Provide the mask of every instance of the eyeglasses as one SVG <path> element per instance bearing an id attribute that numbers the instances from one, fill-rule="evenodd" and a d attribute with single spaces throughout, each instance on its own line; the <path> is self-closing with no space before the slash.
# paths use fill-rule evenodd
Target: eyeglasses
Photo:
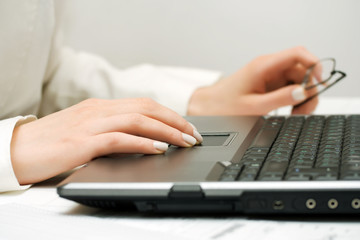
<path id="1" fill-rule="evenodd" d="M 304 101 L 294 107 L 299 106 L 307 102 L 324 92 L 328 89 L 333 86 L 341 80 L 346 77 L 345 73 L 341 71 L 335 70 L 336 62 L 334 58 L 327 58 L 319 61 L 311 67 L 307 69 L 305 76 L 301 85 L 306 91 L 314 89 L 314 91 L 309 91 L 314 93 Z"/>

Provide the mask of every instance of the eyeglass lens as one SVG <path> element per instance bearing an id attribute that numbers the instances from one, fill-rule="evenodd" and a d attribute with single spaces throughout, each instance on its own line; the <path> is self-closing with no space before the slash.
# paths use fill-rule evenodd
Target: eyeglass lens
<path id="1" fill-rule="evenodd" d="M 307 72 L 308 76 L 305 79 L 306 82 L 305 85 L 307 89 L 310 89 L 316 86 L 319 88 L 325 87 L 328 85 L 332 78 L 334 72 L 335 66 L 335 61 L 332 59 L 325 59 L 321 61 L 320 61 L 313 66 L 309 69 L 309 72 Z"/>

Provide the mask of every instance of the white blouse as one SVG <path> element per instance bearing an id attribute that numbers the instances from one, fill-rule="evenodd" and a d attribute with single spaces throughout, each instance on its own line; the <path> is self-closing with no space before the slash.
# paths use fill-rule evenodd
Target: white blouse
<path id="1" fill-rule="evenodd" d="M 60 21 L 60 8 L 57 2 L 46 0 L 1 0 L 0 5 L 0 161 L 0 192 L 21 189 L 28 186 L 20 186 L 13 171 L 11 163 L 10 146 L 13 130 L 16 124 L 22 124 L 36 119 L 35 115 L 41 117 L 70 106 L 90 97 L 106 99 L 144 97 L 149 97 L 183 115 L 186 114 L 188 102 L 193 92 L 199 87 L 211 84 L 220 78 L 220 72 L 184 68 L 155 66 L 146 64 L 123 70 L 116 69 L 103 59 L 90 53 L 76 52 L 61 44 L 61 36 L 58 25 Z"/>

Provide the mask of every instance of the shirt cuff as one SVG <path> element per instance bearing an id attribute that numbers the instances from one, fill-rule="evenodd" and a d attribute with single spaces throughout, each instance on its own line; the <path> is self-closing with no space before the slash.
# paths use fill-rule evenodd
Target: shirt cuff
<path id="1" fill-rule="evenodd" d="M 20 116 L 3 120 L 0 121 L 0 192 L 10 191 L 17 190 L 22 190 L 28 188 L 30 185 L 21 186 L 18 181 L 15 175 L 12 165 L 11 158 L 11 154 L 10 147 L 14 128 L 19 125 L 24 124 L 37 119 L 34 115 L 29 115 L 27 116 Z"/>

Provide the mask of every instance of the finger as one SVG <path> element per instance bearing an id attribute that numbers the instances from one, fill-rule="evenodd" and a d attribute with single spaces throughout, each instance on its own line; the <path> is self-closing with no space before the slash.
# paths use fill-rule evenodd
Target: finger
<path id="1" fill-rule="evenodd" d="M 307 71 L 307 68 L 300 64 L 296 64 L 296 65 L 292 67 L 285 71 L 284 76 L 287 81 L 290 82 L 301 84 L 303 81 Z"/>
<path id="2" fill-rule="evenodd" d="M 323 68 L 323 64 L 322 66 L 321 62 L 317 63 L 319 64 L 316 64 L 313 70 L 313 74 L 316 80 L 319 82 L 323 81 L 325 79 L 322 79 Z"/>
<path id="3" fill-rule="evenodd" d="M 125 114 L 117 115 L 105 118 L 97 121 L 96 126 L 98 133 L 113 132 L 121 132 L 129 134 L 134 135 L 140 136 L 152 139 L 169 143 L 175 145 L 185 147 L 189 147 L 195 145 L 197 141 L 193 136 L 183 133 L 177 129 L 165 124 L 164 123 L 141 114 L 137 113 L 131 113 L 129 114 Z"/>
<path id="4" fill-rule="evenodd" d="M 316 107 L 318 104 L 318 97 L 316 97 L 303 104 L 301 104 L 295 107 L 293 107 L 292 112 L 292 114 L 310 114 L 315 111 Z"/>
<path id="5" fill-rule="evenodd" d="M 273 91 L 265 94 L 262 94 L 258 96 L 259 102 L 258 104 L 263 107 L 267 109 L 268 111 L 269 112 L 280 107 L 291 105 L 295 105 L 305 100 L 307 97 L 305 90 L 299 85 L 295 84 L 293 84 Z"/>
<path id="6" fill-rule="evenodd" d="M 142 137 L 132 135 L 124 133 L 114 132 L 106 133 L 94 136 L 91 141 L 90 145 L 92 146 L 92 154 L 93 158 L 100 156 L 116 153 L 131 153 L 154 154 L 159 154 L 163 153 L 168 149 L 168 145 L 165 143 Z"/>
<path id="7" fill-rule="evenodd" d="M 162 122 L 165 124 L 177 129 L 182 132 L 192 136 L 196 138 L 198 142 L 202 142 L 202 137 L 195 128 L 191 124 L 178 114 L 174 111 L 150 99 L 146 98 L 140 98 L 136 99 L 129 99 L 128 109 L 125 112 L 128 113 L 138 112 L 144 115 Z M 123 100 L 119 101 L 115 100 L 117 104 L 113 105 L 113 111 L 116 112 L 119 108 L 119 104 L 123 105 L 124 104 Z M 121 109 L 121 114 L 125 111 Z"/>
<path id="8" fill-rule="evenodd" d="M 302 103 L 295 105 L 293 109 L 292 110 L 292 114 L 310 114 L 315 110 L 318 103 L 319 102 L 318 97 L 317 95 L 316 97 L 317 89 L 318 88 L 312 88 L 310 89 L 305 91 L 307 96 L 307 99 Z M 313 79 L 310 79 L 310 83 L 308 84 L 312 84 Z"/>
<path id="9" fill-rule="evenodd" d="M 283 70 L 289 69 L 299 63 L 305 67 L 305 68 L 309 68 L 320 60 L 318 58 L 303 47 L 296 47 L 294 48 L 288 49 L 277 53 L 276 52 L 273 58 L 273 64 L 279 67 L 278 69 Z"/>

